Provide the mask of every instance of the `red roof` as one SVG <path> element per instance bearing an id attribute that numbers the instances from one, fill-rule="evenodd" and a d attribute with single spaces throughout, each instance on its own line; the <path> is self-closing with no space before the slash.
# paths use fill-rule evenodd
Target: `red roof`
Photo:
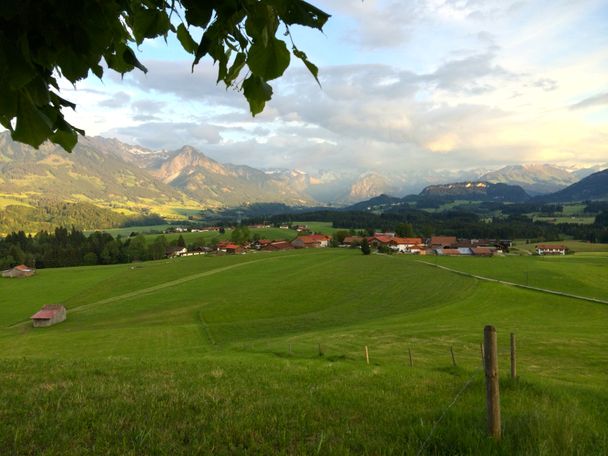
<path id="1" fill-rule="evenodd" d="M 383 244 L 388 244 L 392 239 L 393 241 L 394 237 L 385 235 L 376 235 L 371 237 L 370 238 L 369 236 L 368 241 L 371 242 L 375 240 Z"/>
<path id="2" fill-rule="evenodd" d="M 29 272 L 33 270 L 33 269 L 23 264 L 22 264 L 15 266 L 14 269 L 24 272 Z"/>
<path id="3" fill-rule="evenodd" d="M 226 250 L 227 249 L 234 250 L 240 248 L 240 246 L 235 244 L 230 243 L 230 244 L 225 245 Z"/>
<path id="4" fill-rule="evenodd" d="M 65 308 L 62 305 L 53 304 L 49 305 L 46 305 L 39 311 L 33 315 L 32 315 L 31 319 L 50 319 L 54 317 L 56 313 L 57 313 Z"/>
<path id="5" fill-rule="evenodd" d="M 392 242 L 399 244 L 414 245 L 418 245 L 422 244 L 422 239 L 420 238 L 407 238 L 396 237 L 392 238 Z"/>
<path id="6" fill-rule="evenodd" d="M 314 243 L 318 242 L 327 241 L 331 238 L 330 237 L 325 235 L 319 234 L 314 234 L 310 235 L 301 236 L 295 239 L 296 240 L 300 240 L 306 244 L 310 243 Z"/>
<path id="7" fill-rule="evenodd" d="M 431 245 L 449 245 L 456 244 L 457 242 L 457 238 L 453 236 L 432 236 L 431 239 Z"/>
<path id="8" fill-rule="evenodd" d="M 553 250 L 565 250 L 566 248 L 566 246 L 565 245 L 557 244 L 538 244 L 536 247 L 540 249 Z"/>

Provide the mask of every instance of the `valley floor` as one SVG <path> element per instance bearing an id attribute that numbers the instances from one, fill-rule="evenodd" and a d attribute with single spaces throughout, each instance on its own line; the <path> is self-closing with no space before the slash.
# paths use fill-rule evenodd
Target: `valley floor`
<path id="1" fill-rule="evenodd" d="M 418 262 L 416 257 L 371 255 L 341 248 L 207 258 L 193 257 L 131 265 L 40 270 L 37 277 L 0 282 L 0 447 L 8 454 L 210 454 L 582 454 L 608 454 L 608 306 L 482 281 Z M 437 264 L 461 271 L 608 300 L 608 254 L 555 258 L 513 257 L 497 258 L 436 258 Z M 504 440 L 499 445 L 485 436 L 485 393 L 479 346 L 484 325 L 495 324 L 499 335 Z M 68 309 L 68 321 L 47 329 L 33 329 L 27 318 L 47 303 L 63 303 Z M 519 340 L 519 380 L 508 379 L 508 337 L 513 331 Z M 369 348 L 370 364 L 365 364 L 364 348 Z M 450 347 L 455 353 L 456 366 L 452 365 Z"/>

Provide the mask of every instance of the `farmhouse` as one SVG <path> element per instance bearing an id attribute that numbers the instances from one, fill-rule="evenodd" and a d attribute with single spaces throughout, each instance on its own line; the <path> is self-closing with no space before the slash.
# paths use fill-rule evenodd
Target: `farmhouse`
<path id="1" fill-rule="evenodd" d="M 239 245 L 232 243 L 228 243 L 230 244 L 225 245 L 225 252 L 228 254 L 239 254 L 243 252 L 245 250 L 240 246 Z"/>
<path id="2" fill-rule="evenodd" d="M 420 251 L 420 248 L 424 245 L 421 238 L 409 238 L 393 237 L 389 243 L 390 247 L 394 250 L 401 252 L 407 252 Z"/>
<path id="3" fill-rule="evenodd" d="M 343 243 L 345 245 L 356 246 L 360 245 L 363 239 L 363 237 L 359 236 L 348 236 L 344 238 Z"/>
<path id="4" fill-rule="evenodd" d="M 181 256 L 187 254 L 188 252 L 187 248 L 177 246 L 167 247 L 166 254 L 167 258 L 172 258 Z"/>
<path id="5" fill-rule="evenodd" d="M 16 278 L 29 277 L 35 274 L 36 270 L 25 265 L 21 264 L 10 269 L 2 271 L 1 276 L 7 278 Z"/>
<path id="6" fill-rule="evenodd" d="M 65 306 L 56 304 L 45 305 L 45 306 L 31 317 L 32 321 L 34 327 L 47 327 L 61 322 L 65 320 L 67 312 Z"/>
<path id="7" fill-rule="evenodd" d="M 318 234 L 309 235 L 301 236 L 292 241 L 291 244 L 294 248 L 321 248 L 329 246 L 330 237 L 326 235 Z"/>
<path id="8" fill-rule="evenodd" d="M 431 247 L 445 247 L 450 248 L 458 243 L 456 236 L 432 236 L 429 243 Z"/>
<path id="9" fill-rule="evenodd" d="M 568 248 L 564 245 L 558 244 L 537 244 L 536 247 L 536 253 L 539 255 L 565 255 Z"/>
<path id="10" fill-rule="evenodd" d="M 271 243 L 262 247 L 261 250 L 268 251 L 272 251 L 287 250 L 292 249 L 294 248 L 290 242 L 288 241 L 274 241 L 276 242 L 271 242 Z"/>

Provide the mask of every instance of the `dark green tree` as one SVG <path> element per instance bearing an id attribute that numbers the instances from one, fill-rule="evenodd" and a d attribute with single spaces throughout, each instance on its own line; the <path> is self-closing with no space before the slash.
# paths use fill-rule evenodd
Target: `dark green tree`
<path id="1" fill-rule="evenodd" d="M 133 49 L 142 44 L 145 39 L 175 35 L 183 48 L 193 56 L 193 67 L 208 55 L 217 67 L 217 81 L 243 92 L 253 116 L 261 111 L 272 95 L 272 87 L 267 83 L 281 76 L 289 65 L 292 55 L 301 60 L 316 79 L 319 70 L 294 43 L 290 33 L 290 26 L 299 25 L 321 30 L 330 16 L 304 0 L 227 0 L 219 1 L 185 0 L 82 0 L 64 3 L 53 0 L 5 0 L 0 9 L 0 123 L 10 131 L 13 139 L 37 147 L 48 139 L 69 151 L 77 144 L 77 133 L 85 133 L 66 121 L 63 112 L 64 108 L 75 108 L 74 104 L 60 96 L 59 75 L 74 84 L 92 74 L 102 79 L 105 67 L 123 75 L 135 69 L 147 72 L 146 68 L 138 59 Z M 203 34 L 197 43 L 190 33 L 193 29 Z"/>
<path id="2" fill-rule="evenodd" d="M 186 247 L 186 243 L 184 238 L 183 235 L 179 234 L 181 235 L 178 237 L 176 245 L 179 247 Z"/>
<path id="3" fill-rule="evenodd" d="M 396 236 L 403 237 L 414 237 L 414 232 L 412 224 L 408 223 L 401 223 L 396 226 L 395 232 Z"/>
<path id="4" fill-rule="evenodd" d="M 364 237 L 361 243 L 361 250 L 363 255 L 370 255 L 371 253 L 371 249 L 368 241 L 367 238 Z"/>

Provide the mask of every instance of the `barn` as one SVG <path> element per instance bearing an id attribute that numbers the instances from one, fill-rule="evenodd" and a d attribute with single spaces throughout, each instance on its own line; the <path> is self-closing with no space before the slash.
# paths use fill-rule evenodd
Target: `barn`
<path id="1" fill-rule="evenodd" d="M 45 306 L 31 317 L 32 321 L 34 327 L 47 327 L 61 322 L 65 320 L 67 313 L 66 309 L 63 305 L 55 304 L 45 305 Z"/>
<path id="2" fill-rule="evenodd" d="M 35 269 L 22 264 L 9 269 L 2 271 L 1 276 L 7 278 L 14 278 L 29 277 L 34 275 L 36 271 Z"/>

